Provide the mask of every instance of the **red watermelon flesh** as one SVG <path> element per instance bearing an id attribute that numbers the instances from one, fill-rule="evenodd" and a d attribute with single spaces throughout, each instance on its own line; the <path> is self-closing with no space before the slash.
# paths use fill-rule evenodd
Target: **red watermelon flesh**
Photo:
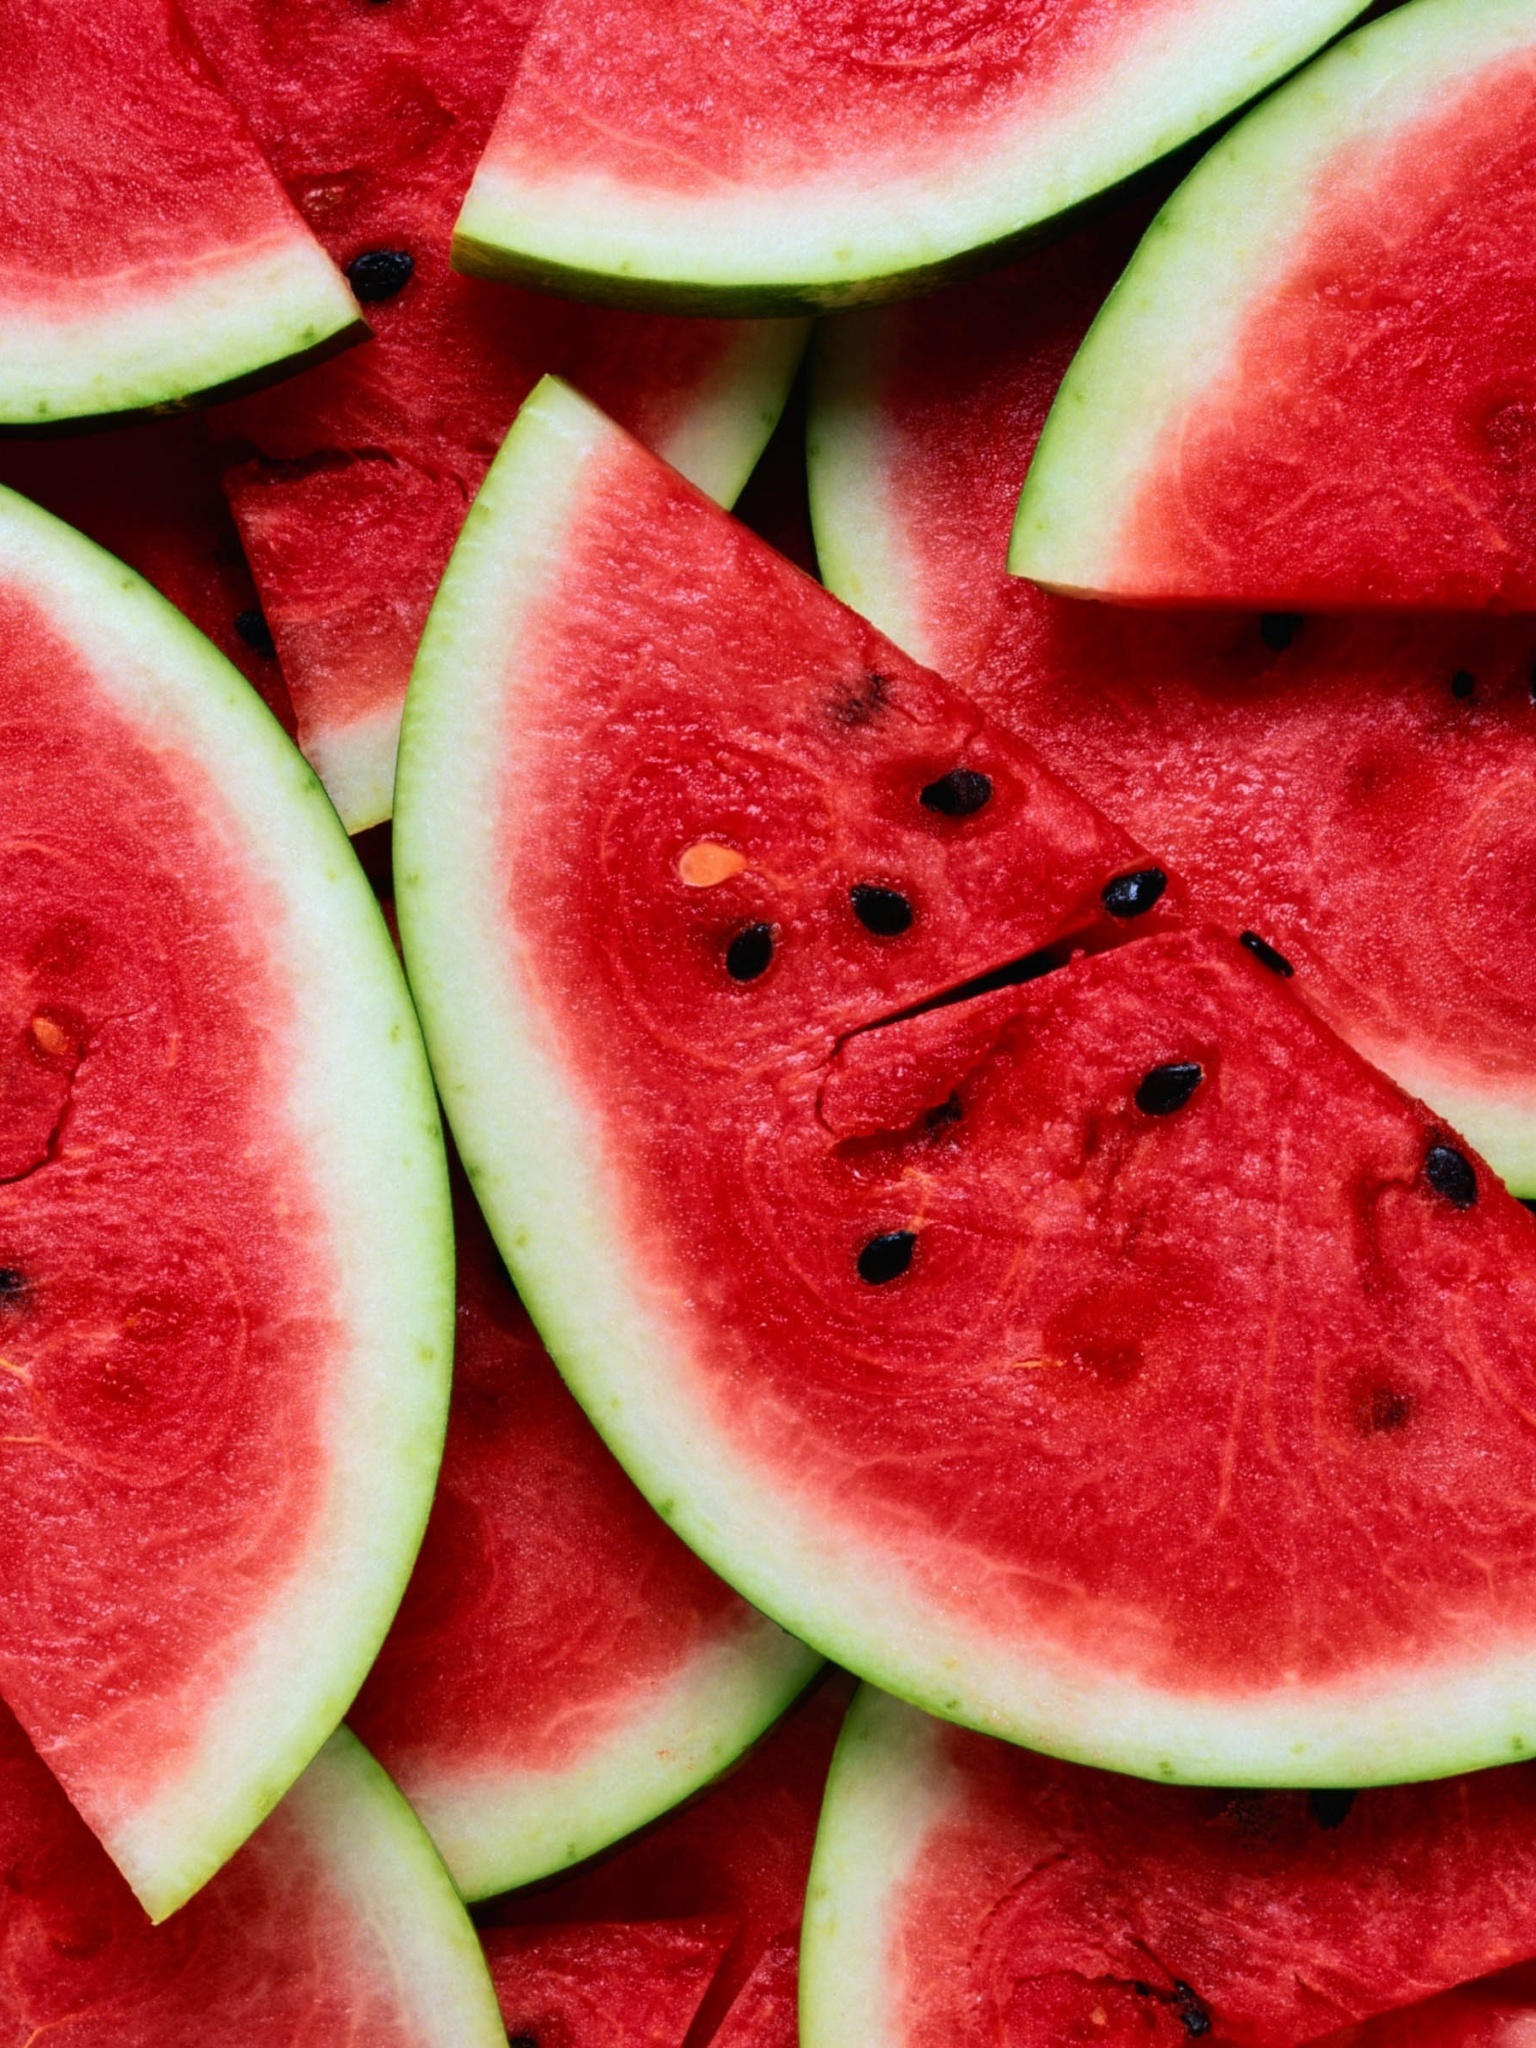
<path id="1" fill-rule="evenodd" d="M 1536 2038 L 1536 1967 L 1525 1965 L 1450 1991 L 1425 2003 L 1378 2016 L 1320 2042 L 1317 2048 L 1528 2048 Z"/>
<path id="2" fill-rule="evenodd" d="M 1052 1760 L 923 1718 L 893 1700 L 865 1695 L 853 1708 L 828 1788 L 805 1931 L 806 2048 L 857 2039 L 873 2048 L 1059 2048 L 1092 2041 L 1117 2048 L 1182 2048 L 1192 2037 L 1243 2048 L 1288 2048 L 1523 1959 L 1536 1950 L 1536 1772 L 1529 1764 L 1435 1783 L 1342 1794 L 1187 1789 L 1147 1784 Z"/>
<path id="3" fill-rule="evenodd" d="M 1095 230 L 1002 274 L 925 303 L 846 319 L 827 339 L 812 424 L 813 486 L 823 567 L 831 584 L 934 665 L 962 677 L 991 714 L 1034 742 L 1054 767 L 1176 864 L 1200 909 L 1227 929 L 1257 933 L 1294 967 L 1307 1000 L 1366 1055 L 1467 1134 L 1520 1192 L 1536 1192 L 1536 946 L 1525 881 L 1532 851 L 1527 784 L 1536 765 L 1535 632 L 1520 622 L 1157 614 L 1063 599 L 1004 573 L 1012 505 L 1061 375 L 1126 250 L 1135 220 Z"/>
<path id="4" fill-rule="evenodd" d="M 798 2048 L 798 1939 L 787 1934 L 770 1943 L 752 1974 L 731 2005 L 717 2032 L 710 2038 L 710 2048 Z"/>
<path id="5" fill-rule="evenodd" d="M 412 1801 L 465 1896 L 476 1897 L 530 1881 L 603 1848 L 695 1789 L 736 1756 L 812 1676 L 816 1660 L 752 1611 L 687 1549 L 633 1487 L 563 1384 L 512 1289 L 472 1199 L 461 1185 L 457 1198 L 458 1296 L 454 1391 L 441 1476 L 421 1554 L 394 1626 L 348 1720 Z"/>
<path id="6" fill-rule="evenodd" d="M 533 13 L 527 0 L 424 0 L 403 9 L 329 0 L 297 12 L 282 0 L 185 0 L 207 51 L 314 231 L 344 266 L 371 251 L 405 252 L 414 268 L 396 295 L 368 304 L 375 343 L 296 382 L 278 403 L 258 398 L 219 414 L 218 427 L 237 456 L 226 483 L 298 714 L 300 740 L 353 831 L 388 815 L 398 715 L 425 615 L 470 501 L 519 404 L 544 370 L 558 369 L 708 485 L 734 495 L 782 400 L 799 342 L 790 327 L 600 315 L 554 300 L 457 277 L 447 267 L 451 223 Z"/>
<path id="7" fill-rule="evenodd" d="M 482 1938 L 511 2048 L 683 2048 L 691 2023 L 730 1940 L 730 1926 L 705 1920 L 493 1928 Z"/>

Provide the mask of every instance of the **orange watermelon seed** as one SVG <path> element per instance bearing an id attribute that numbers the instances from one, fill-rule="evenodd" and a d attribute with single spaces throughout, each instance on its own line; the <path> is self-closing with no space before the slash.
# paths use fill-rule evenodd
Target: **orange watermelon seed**
<path id="1" fill-rule="evenodd" d="M 685 885 L 695 888 L 711 888 L 731 878 L 747 866 L 746 856 L 736 849 L 715 841 L 701 840 L 687 848 L 678 859 L 677 872 Z"/>

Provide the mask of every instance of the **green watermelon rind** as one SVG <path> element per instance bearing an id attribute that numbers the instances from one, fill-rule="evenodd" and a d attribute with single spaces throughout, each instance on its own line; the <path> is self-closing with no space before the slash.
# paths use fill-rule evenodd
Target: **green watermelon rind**
<path id="1" fill-rule="evenodd" d="M 613 1727 L 570 1766 L 543 1771 L 486 1768 L 473 1776 L 434 1772 L 429 1757 L 400 1770 L 411 1801 L 464 1897 L 476 1901 L 550 1877 L 596 1854 L 669 1810 L 725 1771 L 778 1719 L 815 1675 L 823 1660 L 763 1618 L 756 1618 L 736 1641 L 715 1644 L 649 1693 L 646 1712 L 620 1714 Z"/>
<path id="2" fill-rule="evenodd" d="M 49 432 L 97 426 L 135 415 L 174 412 L 223 399 L 298 370 L 368 336 L 369 330 L 340 273 L 295 216 L 290 233 L 254 247 L 236 264 L 167 284 L 160 294 L 114 305 L 108 283 L 94 293 L 91 313 L 49 317 L 40 305 L 0 307 L 0 434 Z"/>
<path id="3" fill-rule="evenodd" d="M 1087 335 L 1057 395 L 1021 496 L 1009 554 L 1011 572 L 1068 595 L 1154 600 L 1181 595 L 1145 585 L 1116 567 L 1119 532 L 1182 415 L 1228 368 L 1246 312 L 1268 283 L 1281 277 L 1333 160 L 1351 145 L 1386 141 L 1409 120 L 1432 114 L 1449 80 L 1466 79 L 1515 50 L 1536 48 L 1536 18 L 1527 0 L 1415 0 L 1345 39 L 1258 107 L 1215 145 L 1163 208 Z"/>
<path id="4" fill-rule="evenodd" d="M 865 1679 L 931 1713 L 1062 1757 L 1160 1781 L 1270 1786 L 1362 1785 L 1441 1776 L 1536 1754 L 1536 1648 L 1483 1657 L 1462 1670 L 1401 1669 L 1378 1680 L 1246 1701 L 1158 1691 L 1042 1652 L 1009 1651 L 925 1601 L 874 1547 L 834 1533 L 786 1489 L 753 1488 L 706 1404 L 688 1395 L 686 1352 L 624 1265 L 622 1211 L 604 1162 L 600 1126 L 559 1064 L 556 1041 L 509 962 L 518 955 L 498 854 L 498 735 L 515 729 L 516 654 L 536 654 L 538 610 L 555 592 L 569 519 L 619 430 L 558 380 L 545 379 L 525 405 L 473 506 L 428 624 L 405 712 L 394 868 L 405 954 L 446 1112 L 487 1220 L 554 1360 L 602 1435 L 663 1518 L 728 1582 L 783 1628 Z"/>
<path id="5" fill-rule="evenodd" d="M 223 821 L 276 903 L 291 913 L 279 943 L 290 960 L 301 1057 L 289 1109 L 335 1226 L 342 1302 L 358 1333 L 338 1388 L 333 1430 L 339 1450 L 305 1573 L 253 1631 L 185 1769 L 144 1805 L 90 1818 L 152 1917 L 163 1919 L 203 1884 L 275 1805 L 344 1715 L 389 1626 L 413 1564 L 433 1494 L 446 1422 L 455 1310 L 452 1225 L 440 1123 L 418 1026 L 382 915 L 322 788 L 254 690 L 179 612 L 131 570 L 28 500 L 0 489 L 0 575 L 17 575 L 101 675 L 110 676 L 113 701 L 161 745 L 197 759 L 229 806 Z"/>
<path id="6" fill-rule="evenodd" d="M 818 311 L 909 295 L 997 263 L 1207 131 L 1308 58 L 1359 15 L 1366 0 L 1217 0 L 1213 21 L 1156 25 L 1154 54 L 1134 53 L 1116 90 L 1098 93 L 1087 110 L 1052 125 L 1035 115 L 1014 123 L 1006 144 L 989 150 L 970 135 L 941 166 L 901 181 L 841 182 L 829 175 L 761 193 L 723 179 L 709 181 L 706 197 L 626 190 L 617 179 L 547 171 L 521 180 L 498 167 L 494 132 L 454 228 L 453 259 L 457 268 L 611 306 L 739 317 Z"/>
<path id="7" fill-rule="evenodd" d="M 329 1882 L 337 1886 L 389 1969 L 378 1988 L 398 2010 L 413 2048 L 506 2048 L 507 2036 L 479 1939 L 448 1873 L 415 1813 L 378 1763 L 347 1729 L 339 1728 L 286 1796 L 282 1811 L 314 1848 Z M 363 1963 L 355 1952 L 325 1959 L 340 1982 Z M 365 2008 L 366 1986 L 357 2007 Z"/>

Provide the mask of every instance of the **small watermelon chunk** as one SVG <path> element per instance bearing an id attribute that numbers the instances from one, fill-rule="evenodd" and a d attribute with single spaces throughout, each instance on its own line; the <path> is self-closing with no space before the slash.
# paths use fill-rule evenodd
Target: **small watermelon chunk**
<path id="1" fill-rule="evenodd" d="M 1004 2041 L 1012 2048 L 1100 2042 L 1111 2048 L 1184 2048 L 1192 2037 L 1251 2048 L 1289 2048 L 1525 1958 L 1536 1948 L 1536 1770 L 1529 1764 L 1440 1783 L 1342 1793 L 1198 1791 L 1142 1783 L 1061 1763 L 947 1726 L 867 1688 L 853 1704 L 833 1766 L 817 1842 L 805 1923 L 802 2015 L 804 2048 L 905 2048 Z M 1354 2048 L 1484 2038 L 1412 2031 L 1403 2020 L 1346 2036 Z"/>
<path id="2" fill-rule="evenodd" d="M 554 0 L 540 15 L 457 224 L 454 259 L 461 267 L 609 303 L 711 313 L 786 313 L 908 293 L 1061 215 L 1187 141 L 1305 58 L 1362 11 L 1358 0 L 1125 0 L 1111 8 L 1092 0 L 963 0 L 941 8 L 871 0 Z"/>
<path id="3" fill-rule="evenodd" d="M 783 1935 L 770 1943 L 752 1974 L 730 2006 L 718 2030 L 710 2036 L 710 2048 L 799 2048 L 798 2018 L 799 1943 L 793 1935 Z"/>
<path id="4" fill-rule="evenodd" d="M 64 0 L 4 0 L 0 36 L 6 57 L 0 109 L 0 429 L 40 428 L 69 420 L 175 407 L 249 381 L 261 381 L 360 338 L 367 331 L 345 282 L 303 224 L 236 114 L 211 79 L 170 0 L 114 0 L 109 8 L 71 6 Z"/>
<path id="5" fill-rule="evenodd" d="M 548 2048 L 680 2048 L 731 1938 L 729 1924 L 701 1920 L 495 1928 L 483 1935 L 484 1945 L 510 2048 L 526 2043 Z"/>
<path id="6" fill-rule="evenodd" d="M 451 1239 L 441 1143 L 421 1044 L 383 921 L 320 789 L 252 691 L 177 613 L 127 569 L 21 498 L 0 492 L 0 741 L 6 797 L 0 1012 L 8 1097 L 27 1111 L 10 1132 L 0 1198 L 0 1550 L 0 1692 L 153 1914 L 173 1911 L 247 1836 L 339 1721 L 390 1623 L 425 1523 L 441 1441 L 451 1348 Z"/>
<path id="7" fill-rule="evenodd" d="M 417 1822 L 378 1766 L 344 1730 L 333 1736 L 279 1806 L 228 1866 L 168 1925 L 155 1929 L 5 1708 L 0 1707 L 0 1865 L 6 1873 L 6 1906 L 0 1934 L 0 2037 L 11 2048 L 42 2040 L 67 2048 L 256 2048 L 256 2043 L 303 2042 L 305 2048 L 352 2048 L 362 2038 L 382 2048 L 505 2048 L 492 1990 L 472 1927 Z"/>
<path id="8" fill-rule="evenodd" d="M 1123 600 L 1253 605 L 1298 611 L 1368 605 L 1528 611 L 1536 607 L 1536 490 L 1530 481 L 1536 398 L 1526 360 L 1536 298 L 1530 163 L 1536 140 L 1536 24 L 1523 0 L 1415 0 L 1332 51 L 1244 121 L 1212 151 L 1160 216 L 1072 368 L 1045 431 L 1020 504 L 1010 566 L 1052 589 Z"/>
<path id="9" fill-rule="evenodd" d="M 421 1553 L 391 1633 L 348 1718 L 413 1803 L 465 1897 L 476 1898 L 534 1881 L 598 1851 L 675 1804 L 734 1760 L 810 1681 L 819 1660 L 745 1605 L 690 1552 L 637 1493 L 564 1386 L 510 1285 L 472 1198 L 461 1185 L 456 1202 L 458 1297 L 453 1395 L 442 1472 Z"/>

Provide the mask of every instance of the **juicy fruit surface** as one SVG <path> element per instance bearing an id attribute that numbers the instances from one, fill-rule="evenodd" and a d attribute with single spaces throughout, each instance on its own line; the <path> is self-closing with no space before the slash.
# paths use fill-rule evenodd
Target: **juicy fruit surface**
<path id="1" fill-rule="evenodd" d="M 730 1938 L 730 1927 L 707 1921 L 651 1922 L 495 1928 L 484 1934 L 486 1955 L 510 2042 L 529 2039 L 542 2048 L 629 2048 L 641 2041 L 649 2048 L 681 2048 Z"/>
<path id="2" fill-rule="evenodd" d="M 1536 1969 L 1526 1965 L 1453 1990 L 1423 2004 L 1387 2013 L 1340 2032 L 1318 2048 L 1529 2048 L 1536 2035 Z"/>

